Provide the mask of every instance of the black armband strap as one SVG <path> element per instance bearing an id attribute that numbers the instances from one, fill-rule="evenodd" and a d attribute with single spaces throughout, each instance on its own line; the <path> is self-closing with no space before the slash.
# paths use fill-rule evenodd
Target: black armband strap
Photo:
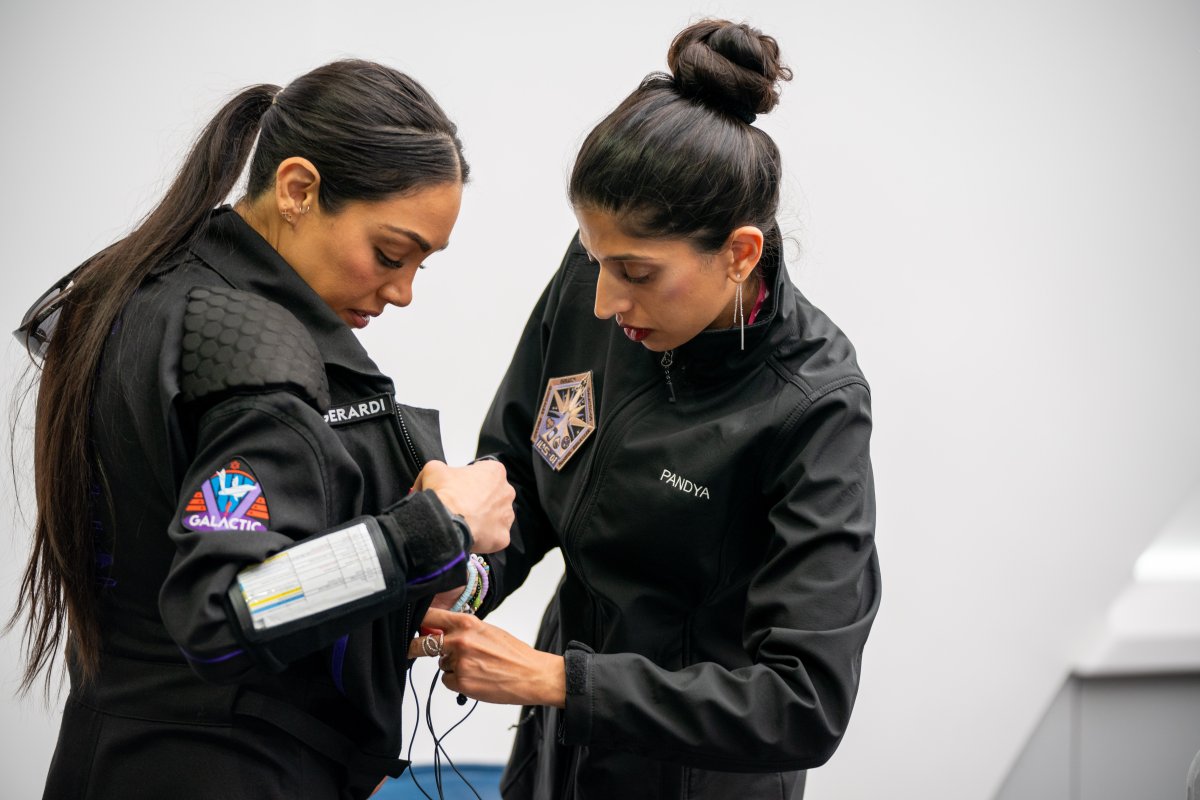
<path id="1" fill-rule="evenodd" d="M 329 407 L 330 398 L 323 360 L 311 335 L 293 315 L 280 305 L 253 293 L 221 287 L 197 287 L 190 290 L 183 322 L 181 369 L 181 393 L 184 400 L 190 402 L 232 391 L 260 391 L 277 388 L 297 392 L 322 413 Z"/>
<path id="2" fill-rule="evenodd" d="M 261 563 L 242 570 L 228 592 L 229 603 L 244 639 L 252 644 L 265 643 L 303 630 L 316 632 L 324 622 L 336 622 L 338 630 L 345 628 L 345 620 L 357 610 L 387 604 L 393 596 L 403 595 L 404 587 L 385 534 L 374 516 L 356 518 L 340 527 L 301 542 L 280 552 Z"/>
<path id="3" fill-rule="evenodd" d="M 226 603 L 239 638 L 260 662 L 277 671 L 297 658 L 332 642 L 347 631 L 416 598 L 463 585 L 471 534 L 460 527 L 431 491 L 413 493 L 378 516 L 363 516 L 299 542 L 253 566 L 242 569 L 226 594 Z"/>

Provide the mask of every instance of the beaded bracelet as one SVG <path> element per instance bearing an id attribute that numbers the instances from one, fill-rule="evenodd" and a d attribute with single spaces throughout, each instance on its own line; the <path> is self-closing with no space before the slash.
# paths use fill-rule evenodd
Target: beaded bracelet
<path id="1" fill-rule="evenodd" d="M 485 558 L 476 554 L 471 554 L 470 559 L 476 565 L 479 576 L 479 586 L 476 595 L 472 598 L 471 605 L 473 612 L 478 612 L 489 590 L 489 580 L 490 568 Z"/>
<path id="2" fill-rule="evenodd" d="M 451 612 L 461 612 L 466 611 L 469 607 L 469 602 L 479 583 L 479 573 L 478 568 L 473 560 L 468 559 L 467 563 L 468 577 L 468 582 L 462 593 L 451 608 Z"/>

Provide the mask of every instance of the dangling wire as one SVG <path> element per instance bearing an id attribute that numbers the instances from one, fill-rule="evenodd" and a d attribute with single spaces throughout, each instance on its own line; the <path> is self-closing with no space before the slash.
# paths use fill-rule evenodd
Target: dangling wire
<path id="1" fill-rule="evenodd" d="M 478 800 L 483 800 L 475 788 L 456 766 L 446 750 L 442 745 L 442 741 L 454 730 L 467 720 L 480 703 L 476 699 L 466 714 L 440 736 L 435 738 L 435 750 L 440 750 L 448 763 L 455 773 L 472 792 Z"/>
<path id="2" fill-rule="evenodd" d="M 432 704 L 433 694 L 443 671 L 436 669 L 430 684 L 424 714 L 427 728 L 434 743 L 433 761 L 435 785 L 438 800 L 444 800 L 444 786 L 442 776 L 441 760 L 443 756 L 451 768 L 478 800 L 483 800 L 476 789 L 457 767 L 442 744 L 445 738 L 468 719 L 480 703 L 476 700 L 468 711 L 439 737 L 435 730 L 432 715 Z M 415 704 L 414 724 L 408 747 L 406 758 L 411 762 L 413 744 L 418 728 L 421 715 L 420 703 L 417 696 L 411 663 L 407 673 L 407 681 Z M 415 773 L 410 767 L 409 772 L 411 780 L 421 793 L 428 800 L 435 800 L 424 789 L 417 779 Z"/>
<path id="3" fill-rule="evenodd" d="M 417 779 L 414 771 L 411 767 L 412 750 L 418 729 L 421 715 L 420 703 L 416 693 L 416 689 L 413 674 L 414 661 L 409 666 L 407 673 L 407 680 L 409 688 L 409 692 L 413 698 L 414 706 L 414 725 L 409 739 L 406 759 L 411 763 L 408 772 L 413 783 L 427 800 L 434 800 L 423 788 Z"/>

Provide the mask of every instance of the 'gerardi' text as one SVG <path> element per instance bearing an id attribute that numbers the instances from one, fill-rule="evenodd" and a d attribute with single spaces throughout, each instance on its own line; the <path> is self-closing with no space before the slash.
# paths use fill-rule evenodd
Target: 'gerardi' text
<path id="1" fill-rule="evenodd" d="M 390 397 L 383 395 L 350 403 L 331 407 L 325 415 L 325 421 L 332 426 L 342 425 L 391 414 L 392 406 Z"/>

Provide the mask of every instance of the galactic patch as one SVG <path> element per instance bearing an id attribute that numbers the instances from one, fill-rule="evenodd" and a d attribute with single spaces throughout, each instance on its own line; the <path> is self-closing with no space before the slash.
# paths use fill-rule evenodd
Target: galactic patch
<path id="1" fill-rule="evenodd" d="M 218 470 L 200 486 L 187 505 L 181 521 L 184 527 L 190 530 L 203 532 L 224 531 L 266 531 L 270 522 L 267 502 L 261 486 L 248 464 L 242 458 L 234 458 L 224 467 Z"/>
<path id="2" fill-rule="evenodd" d="M 592 371 L 550 379 L 533 432 L 532 439 L 535 450 L 555 471 L 561 470 L 566 463 L 579 449 L 595 429 L 594 401 L 592 383 Z"/>

